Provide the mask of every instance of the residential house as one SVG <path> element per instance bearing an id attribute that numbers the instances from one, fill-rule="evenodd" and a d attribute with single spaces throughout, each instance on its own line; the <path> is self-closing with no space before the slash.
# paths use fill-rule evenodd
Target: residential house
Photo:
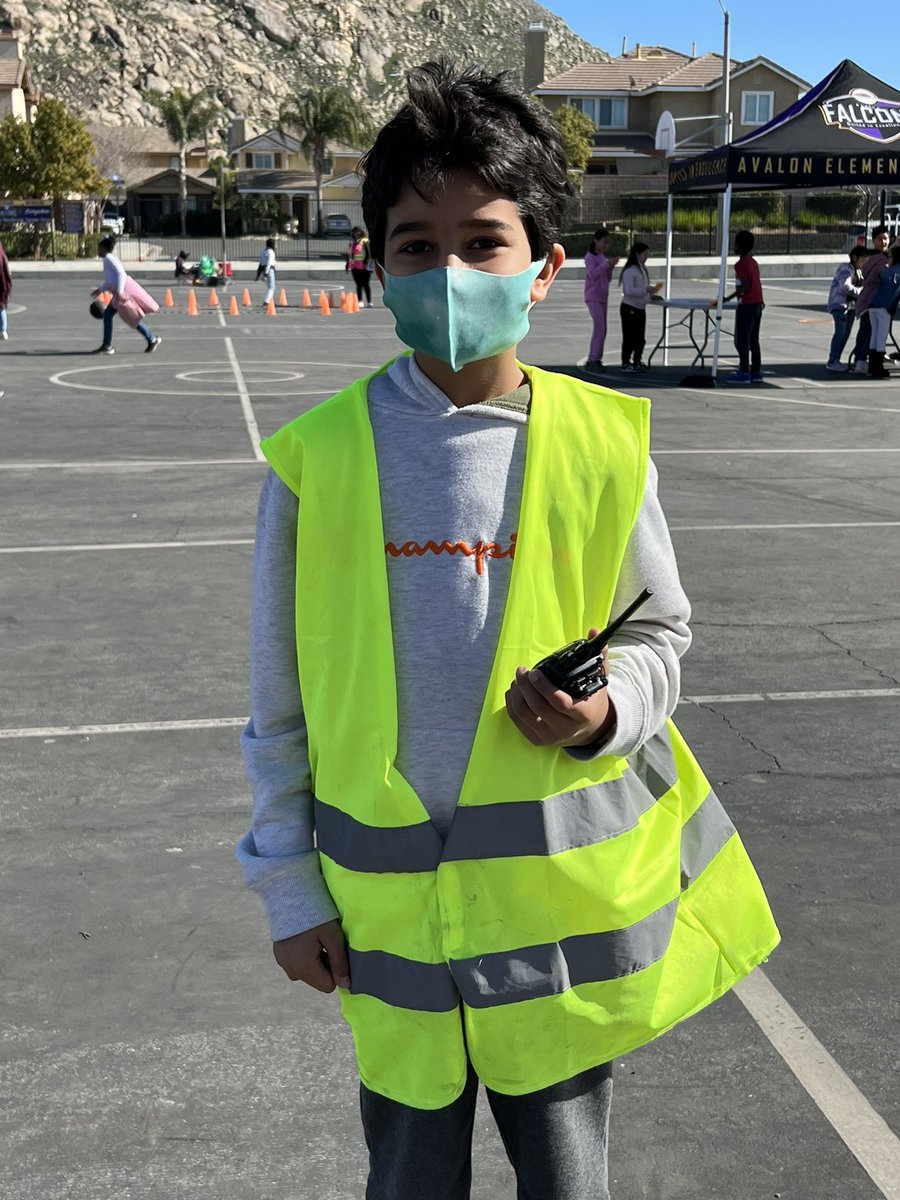
<path id="1" fill-rule="evenodd" d="M 124 215 L 127 231 L 155 235 L 174 223 L 175 214 L 180 214 L 179 151 L 164 128 L 89 124 L 88 128 L 95 145 L 95 164 L 102 175 L 114 181 L 110 196 L 110 207 Z M 217 173 L 210 168 L 207 146 L 202 142 L 186 146 L 187 190 L 187 213 L 211 214 L 219 187 Z"/>
<path id="2" fill-rule="evenodd" d="M 282 226 L 292 232 L 307 233 L 316 231 L 316 189 L 314 172 L 298 138 L 274 128 L 249 136 L 244 118 L 236 118 L 231 125 L 231 164 L 235 172 L 236 187 L 239 194 L 274 197 L 278 203 Z M 362 151 L 332 141 L 328 148 L 327 174 L 323 181 L 322 196 L 324 214 L 344 212 L 352 221 L 361 223 L 361 181 L 355 170 Z"/>
<path id="3" fill-rule="evenodd" d="M 23 48 L 16 35 L 8 24 L 0 24 L 0 120 L 10 114 L 30 124 L 34 121 L 41 94 L 34 82 L 29 66 L 25 60 Z"/>
<path id="4" fill-rule="evenodd" d="M 725 140 L 723 57 L 716 53 L 690 55 L 659 46 L 638 46 L 607 62 L 585 62 L 557 76 L 543 80 L 533 93 L 553 110 L 567 104 L 587 114 L 595 125 L 594 143 L 583 183 L 584 195 L 612 197 L 625 191 L 665 191 L 667 170 L 665 149 L 657 149 L 657 130 L 667 123 L 666 113 L 674 119 L 676 156 L 686 156 L 716 147 Z M 761 55 L 746 62 L 731 61 L 730 104 L 733 115 L 732 138 L 743 136 L 793 104 L 810 86 L 805 80 Z M 628 176 L 620 182 L 601 177 Z"/>

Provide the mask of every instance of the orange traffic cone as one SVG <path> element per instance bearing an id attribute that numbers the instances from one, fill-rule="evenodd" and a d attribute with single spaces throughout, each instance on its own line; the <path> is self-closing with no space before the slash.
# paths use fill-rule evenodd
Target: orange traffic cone
<path id="1" fill-rule="evenodd" d="M 212 307 L 219 306 L 219 301 L 216 289 L 211 287 L 209 294 L 209 305 Z"/>
<path id="2" fill-rule="evenodd" d="M 266 309 L 266 316 L 276 316 L 277 314 L 275 304 L 273 299 L 270 299 L 267 304 Z"/>
<path id="3" fill-rule="evenodd" d="M 318 306 L 321 310 L 327 302 L 327 298 L 324 290 L 320 290 L 318 301 Z"/>
<path id="4" fill-rule="evenodd" d="M 283 287 L 280 290 L 277 303 L 282 307 L 286 307 L 288 303 L 286 291 Z"/>
<path id="5" fill-rule="evenodd" d="M 174 307 L 174 301 L 171 289 L 169 288 L 165 292 L 164 306 L 169 307 Z"/>
<path id="6" fill-rule="evenodd" d="M 352 294 L 350 302 L 350 307 L 349 311 L 352 313 L 360 313 L 360 307 L 358 297 L 354 294 Z"/>
<path id="7" fill-rule="evenodd" d="M 323 301 L 321 308 L 321 312 L 323 316 L 328 317 L 331 315 L 331 307 L 328 298 L 324 296 Z"/>
<path id="8" fill-rule="evenodd" d="M 304 308 L 312 307 L 312 303 L 309 290 L 305 288 L 303 295 L 302 303 Z"/>
<path id="9" fill-rule="evenodd" d="M 196 294 L 192 289 L 188 294 L 187 312 L 189 316 L 196 316 L 198 313 Z"/>
<path id="10" fill-rule="evenodd" d="M 243 290 L 242 303 L 245 306 L 252 306 L 252 301 L 248 287 Z"/>
<path id="11" fill-rule="evenodd" d="M 348 298 L 342 290 L 340 297 L 340 307 L 341 311 L 346 313 L 348 310 L 347 304 Z"/>
<path id="12" fill-rule="evenodd" d="M 236 296 L 232 296 L 230 301 L 229 316 L 237 316 L 241 315 Z"/>

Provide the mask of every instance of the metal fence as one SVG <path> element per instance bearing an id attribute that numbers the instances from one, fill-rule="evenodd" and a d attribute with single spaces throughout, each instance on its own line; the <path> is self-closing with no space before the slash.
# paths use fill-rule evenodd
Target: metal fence
<path id="1" fill-rule="evenodd" d="M 225 238 L 224 252 L 227 262 L 258 259 L 268 236 L 274 239 L 277 258 L 280 262 L 329 259 L 344 260 L 349 240 L 344 234 L 319 238 L 304 234 L 276 234 L 264 232 L 259 234 Z M 117 239 L 116 252 L 124 262 L 174 261 L 181 250 L 185 250 L 191 262 L 196 262 L 205 255 L 221 262 L 223 254 L 223 240 L 219 237 L 164 237 L 153 235 L 126 234 Z"/>
<path id="2" fill-rule="evenodd" d="M 881 193 L 873 189 L 851 189 L 838 193 L 802 192 L 736 193 L 733 198 L 729 237 L 742 228 L 751 230 L 755 237 L 754 255 L 799 255 L 845 253 L 881 219 Z M 603 224 L 610 229 L 620 247 L 635 241 L 646 241 L 657 254 L 664 243 L 666 231 L 666 196 L 658 193 L 644 195 L 624 193 L 617 197 L 584 198 L 570 216 L 570 232 L 589 231 Z M 719 206 L 716 196 L 676 196 L 673 206 L 673 254 L 677 256 L 716 256 L 720 251 Z M 886 222 L 893 232 L 900 230 L 899 210 L 888 207 Z"/>

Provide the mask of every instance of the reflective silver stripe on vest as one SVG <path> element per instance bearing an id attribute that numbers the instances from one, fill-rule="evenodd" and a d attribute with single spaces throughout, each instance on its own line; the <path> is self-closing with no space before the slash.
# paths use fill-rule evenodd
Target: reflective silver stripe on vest
<path id="1" fill-rule="evenodd" d="M 681 856 L 681 886 L 684 891 L 698 878 L 712 860 L 737 831 L 715 794 L 711 791 L 705 800 L 684 825 L 682 831 Z"/>
<path id="2" fill-rule="evenodd" d="M 349 951 L 353 993 L 365 993 L 396 1007 L 433 1012 L 453 1011 L 461 997 L 471 1008 L 484 1008 L 561 993 L 577 985 L 618 979 L 649 967 L 664 955 L 670 940 L 678 903 L 677 897 L 639 922 L 622 929 L 569 937 L 556 942 L 452 961 L 450 965 L 424 963 L 379 951 Z M 681 890 L 690 886 L 702 873 L 736 831 L 715 794 L 711 792 L 683 828 L 681 856 Z"/>
<path id="3" fill-rule="evenodd" d="M 641 781 L 656 798 L 660 798 L 678 782 L 678 775 L 668 728 L 664 727 L 646 742 L 628 759 L 629 765 Z"/>
<path id="4" fill-rule="evenodd" d="M 412 960 L 381 951 L 358 951 L 350 947 L 348 951 L 352 993 L 369 995 L 395 1007 L 428 1012 L 445 1012 L 457 1009 L 459 1002 L 459 995 L 447 963 L 430 964 Z"/>
<path id="5" fill-rule="evenodd" d="M 415 873 L 435 870 L 440 862 L 550 855 L 614 838 L 636 827 L 641 817 L 677 782 L 677 770 L 666 730 L 650 740 L 629 761 L 629 768 L 620 779 L 554 796 L 542 801 L 517 801 L 457 808 L 444 846 L 432 822 L 386 828 L 366 825 L 335 808 L 316 802 L 316 835 L 318 848 L 345 869 L 375 873 Z"/>
<path id="6" fill-rule="evenodd" d="M 318 849 L 345 869 L 375 873 L 409 873 L 433 871 L 437 869 L 443 849 L 441 838 L 435 826 L 429 820 L 413 825 L 382 828 L 363 824 L 337 808 L 315 801 L 316 840 Z"/>
<path id="7" fill-rule="evenodd" d="M 627 771 L 620 779 L 555 796 L 541 802 L 521 801 L 456 809 L 442 857 L 447 861 L 549 855 L 598 843 L 618 836 L 636 827 L 642 815 L 654 806 L 658 798 L 641 783 L 634 773 Z"/>
<path id="8" fill-rule="evenodd" d="M 474 1009 L 558 994 L 578 985 L 612 980 L 635 973 L 657 962 L 664 954 L 669 943 L 678 903 L 677 898 L 628 928 L 565 938 L 559 942 L 528 947 L 514 951 L 490 954 L 451 962 L 453 975 L 465 1003 Z"/>

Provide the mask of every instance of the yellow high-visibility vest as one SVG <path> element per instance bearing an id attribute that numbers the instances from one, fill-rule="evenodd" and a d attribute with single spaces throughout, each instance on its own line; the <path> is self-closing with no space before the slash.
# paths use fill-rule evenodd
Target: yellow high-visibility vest
<path id="1" fill-rule="evenodd" d="M 525 366 L 532 393 L 517 545 L 497 650 L 455 815 L 443 841 L 412 788 L 396 769 L 397 701 L 384 540 L 374 442 L 367 407 L 367 378 L 285 426 L 262 446 L 271 466 L 299 498 L 296 589 L 298 662 L 316 804 L 316 838 L 325 879 L 341 915 L 350 955 L 351 988 L 340 995 L 353 1034 L 361 1078 L 368 1088 L 407 1105 L 430 1110 L 452 1103 L 464 1087 L 468 1056 L 484 1084 L 501 1093 L 522 1094 L 559 1082 L 651 1040 L 720 996 L 768 955 L 780 940 L 762 886 L 734 828 L 672 722 L 631 757 L 577 761 L 560 749 L 532 746 L 510 722 L 503 697 L 518 664 L 531 663 L 607 621 L 626 547 L 643 498 L 649 442 L 649 402 Z M 440 737 L 440 664 L 435 663 L 435 736 Z"/>

